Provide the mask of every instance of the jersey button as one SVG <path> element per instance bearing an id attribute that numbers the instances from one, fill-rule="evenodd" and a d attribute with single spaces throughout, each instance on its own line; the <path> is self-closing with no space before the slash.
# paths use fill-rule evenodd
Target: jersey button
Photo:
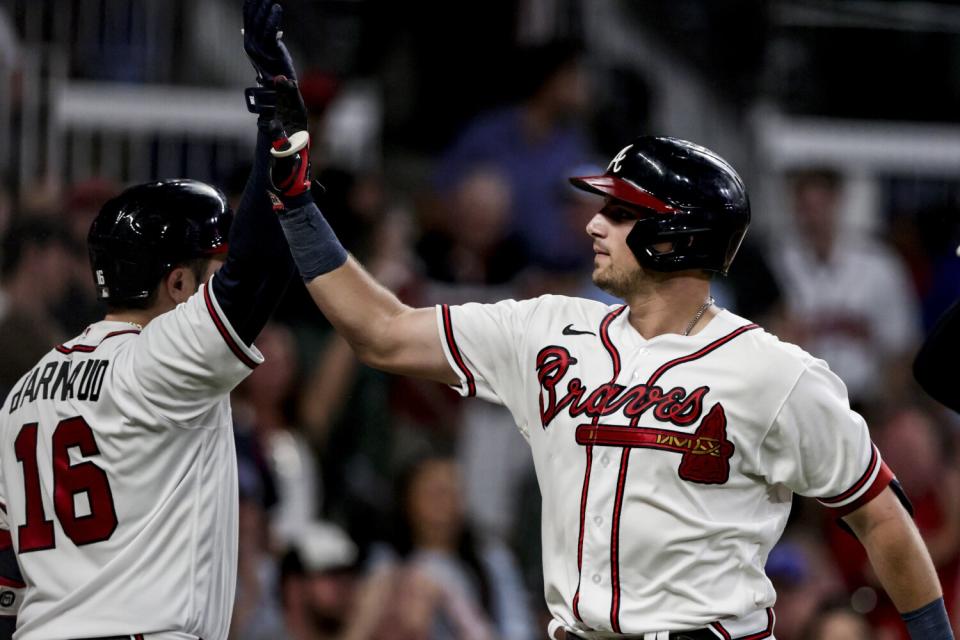
<path id="1" fill-rule="evenodd" d="M 603 521 L 603 517 L 598 515 L 594 517 L 594 521 L 596 525 L 601 525 Z"/>
<path id="2" fill-rule="evenodd" d="M 600 583 L 602 578 L 599 574 L 594 574 L 592 578 L 592 579 L 595 584 L 599 584 Z"/>
<path id="3" fill-rule="evenodd" d="M 608 466 L 610 461 L 609 456 L 605 454 L 601 457 L 601 462 L 604 466 Z"/>

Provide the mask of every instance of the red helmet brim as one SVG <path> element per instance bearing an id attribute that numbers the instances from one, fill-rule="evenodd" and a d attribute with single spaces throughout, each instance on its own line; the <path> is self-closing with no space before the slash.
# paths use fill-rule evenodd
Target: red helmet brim
<path id="1" fill-rule="evenodd" d="M 609 175 L 574 177 L 569 179 L 574 186 L 585 191 L 610 197 L 619 201 L 654 211 L 662 214 L 679 212 L 680 209 L 664 202 L 645 190 L 624 179 Z"/>

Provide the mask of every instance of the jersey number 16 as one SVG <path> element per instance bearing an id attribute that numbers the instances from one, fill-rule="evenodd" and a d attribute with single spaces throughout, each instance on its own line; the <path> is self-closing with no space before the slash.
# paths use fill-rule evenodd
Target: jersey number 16
<path id="1" fill-rule="evenodd" d="M 53 432 L 52 451 L 54 499 L 55 512 L 65 534 L 77 547 L 110 539 L 118 523 L 108 477 L 104 470 L 89 460 L 71 466 L 69 449 L 76 447 L 82 456 L 87 457 L 100 454 L 93 431 L 81 416 L 62 420 Z M 17 527 L 19 554 L 56 547 L 53 522 L 46 517 L 43 506 L 37 457 L 38 423 L 28 423 L 22 427 L 15 442 L 15 453 L 23 468 L 24 478 L 26 523 Z M 74 496 L 86 492 L 90 514 L 78 516 Z"/>

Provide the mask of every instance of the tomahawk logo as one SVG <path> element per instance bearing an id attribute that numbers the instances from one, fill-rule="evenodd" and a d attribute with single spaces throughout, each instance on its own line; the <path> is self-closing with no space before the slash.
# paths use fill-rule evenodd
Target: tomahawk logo
<path id="1" fill-rule="evenodd" d="M 624 159 L 626 159 L 627 153 L 632 147 L 632 144 L 625 147 L 612 159 L 607 168 L 607 172 L 619 173 L 621 170 L 621 164 Z"/>
<path id="2" fill-rule="evenodd" d="M 712 407 L 693 434 L 681 433 L 663 429 L 593 424 L 581 424 L 576 431 L 576 442 L 582 445 L 656 449 L 678 453 L 682 456 L 678 474 L 681 479 L 700 484 L 724 484 L 729 480 L 730 466 L 729 461 L 735 450 L 734 444 L 727 439 L 726 429 L 727 421 L 723 406 L 718 402 Z"/>

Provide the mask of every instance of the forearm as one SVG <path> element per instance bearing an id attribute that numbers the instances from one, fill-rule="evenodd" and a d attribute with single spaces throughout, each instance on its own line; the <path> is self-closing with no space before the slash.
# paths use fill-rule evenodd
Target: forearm
<path id="1" fill-rule="evenodd" d="M 298 268 L 314 301 L 363 362 L 373 367 L 390 372 L 415 376 L 452 384 L 459 380 L 444 356 L 434 308 L 414 309 L 404 304 L 391 292 L 380 284 L 354 259 L 348 256 L 313 201 L 308 201 L 280 214 L 280 222 Z"/>
<path id="2" fill-rule="evenodd" d="M 873 524 L 868 530 L 858 534 L 868 554 L 872 566 L 881 583 L 898 610 L 902 613 L 918 609 L 943 595 L 937 574 L 923 541 L 912 522 L 904 516 L 888 518 Z"/>
<path id="3" fill-rule="evenodd" d="M 352 256 L 340 268 L 314 278 L 308 282 L 307 289 L 318 307 L 361 360 L 368 364 L 381 367 L 389 360 L 396 341 L 392 334 L 392 329 L 403 316 L 414 310 L 404 304 L 391 292 L 375 280 Z"/>
<path id="4" fill-rule="evenodd" d="M 226 262 L 214 278 L 213 287 L 218 302 L 240 338 L 247 344 L 251 344 L 262 329 L 282 297 L 296 269 L 287 248 L 285 238 L 274 213 L 268 191 L 270 138 L 261 124 L 259 128 L 253 169 L 249 177 L 231 229 L 229 241 L 230 246 Z"/>

